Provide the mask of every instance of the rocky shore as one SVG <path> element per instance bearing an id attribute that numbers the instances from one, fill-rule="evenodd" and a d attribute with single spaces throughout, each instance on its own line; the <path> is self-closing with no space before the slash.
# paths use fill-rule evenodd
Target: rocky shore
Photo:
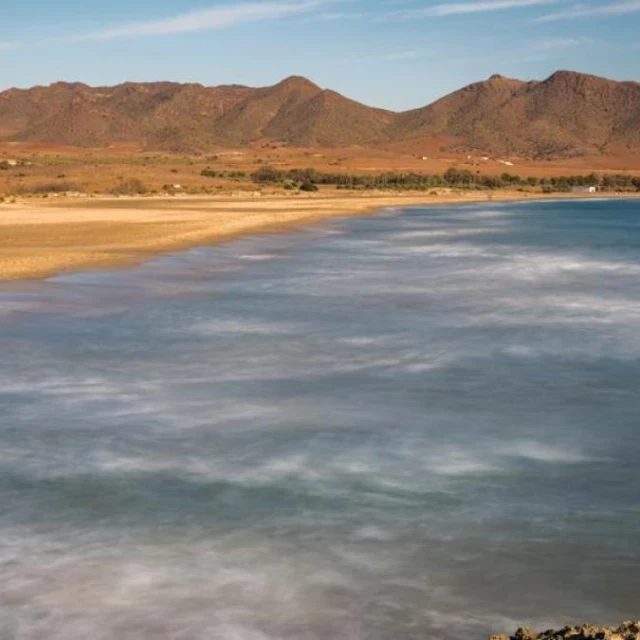
<path id="1" fill-rule="evenodd" d="M 528 628 L 519 628 L 513 636 L 503 635 L 491 635 L 489 640 L 640 640 L 640 620 L 638 621 L 627 621 L 616 627 L 591 625 L 587 624 L 576 626 L 567 626 L 558 630 L 548 630 L 537 633 Z"/>

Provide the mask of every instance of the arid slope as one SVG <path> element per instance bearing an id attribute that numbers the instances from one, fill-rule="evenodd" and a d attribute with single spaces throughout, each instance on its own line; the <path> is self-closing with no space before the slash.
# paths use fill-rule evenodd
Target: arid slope
<path id="1" fill-rule="evenodd" d="M 290 77 L 271 87 L 251 88 L 237 85 L 214 87 L 166 82 L 150 83 L 127 83 L 114 87 L 92 87 L 79 83 L 61 83 L 24 90 L 13 89 L 0 93 L 0 128 L 6 140 L 52 143 L 80 147 L 101 147 L 120 142 L 135 143 L 146 149 L 178 153 L 189 153 L 268 142 L 311 147 L 386 146 L 433 148 L 435 140 L 442 151 L 462 151 L 529 158 L 551 158 L 608 154 L 617 149 L 640 150 L 640 83 L 615 81 L 567 71 L 558 71 L 543 81 L 521 81 L 497 75 L 465 87 L 425 107 L 400 114 L 363 105 L 301 77 Z"/>

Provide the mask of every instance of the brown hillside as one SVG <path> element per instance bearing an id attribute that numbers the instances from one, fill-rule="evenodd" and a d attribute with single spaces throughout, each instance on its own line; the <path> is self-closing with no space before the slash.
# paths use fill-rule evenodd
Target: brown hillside
<path id="1" fill-rule="evenodd" d="M 618 144 L 637 146 L 640 142 L 640 84 L 631 82 L 616 82 L 593 76 L 563 71 L 559 71 L 543 82 L 533 84 L 528 91 L 516 97 L 512 107 L 519 117 L 519 123 L 527 135 L 527 145 L 524 150 L 531 150 L 533 155 L 556 155 L 563 152 L 578 153 L 607 152 L 609 145 Z M 559 143 L 565 143 L 565 149 L 557 147 Z"/>
<path id="2" fill-rule="evenodd" d="M 493 75 L 489 80 L 471 85 L 447 96 L 427 107 L 399 115 L 390 132 L 391 139 L 432 138 L 438 136 L 452 136 L 463 146 L 488 153 L 529 157 L 553 157 L 600 153 L 607 153 L 610 144 L 640 146 L 640 84 L 632 82 L 617 82 L 588 75 L 559 70 L 543 82 L 523 82 Z"/>
<path id="3" fill-rule="evenodd" d="M 640 83 L 616 81 L 560 70 L 542 82 L 527 82 L 496 76 L 461 89 L 421 109 L 395 113 L 366 106 L 329 90 L 324 90 L 303 77 L 290 77 L 271 87 L 257 89 L 241 86 L 205 87 L 197 84 L 159 83 L 127 83 L 114 87 L 91 87 L 78 83 L 61 83 L 25 90 L 11 89 L 0 94 L 0 128 L 6 140 L 98 147 L 116 143 L 135 143 L 149 149 L 182 153 L 248 145 L 264 139 L 298 146 L 341 147 L 356 145 L 397 147 L 428 150 L 443 147 L 443 151 L 472 151 L 492 155 L 540 158 L 603 154 L 622 149 L 640 150 Z"/>
<path id="4" fill-rule="evenodd" d="M 285 140 L 292 144 L 306 146 L 336 147 L 379 142 L 384 137 L 382 133 L 396 115 L 392 112 L 365 106 L 330 90 L 325 90 L 317 93 L 308 101 L 301 103 L 284 117 L 274 118 L 264 132 L 275 139 Z"/>
<path id="5" fill-rule="evenodd" d="M 310 100 L 322 91 L 319 87 L 304 78 L 294 76 L 286 79 L 274 86 L 255 90 L 249 94 L 215 122 L 215 127 L 218 139 L 222 142 L 235 145 L 248 144 L 252 141 L 266 137 L 266 131 L 272 122 L 293 122 L 292 114 L 302 105 Z"/>
<path id="6" fill-rule="evenodd" d="M 525 82 L 494 75 L 486 81 L 475 83 L 446 96 L 429 106 L 399 114 L 388 132 L 390 139 L 397 140 L 404 140 L 416 138 L 429 139 L 443 136 L 459 140 L 461 144 L 483 150 L 489 151 L 506 144 L 512 137 L 511 127 L 503 122 L 505 108 L 519 91 L 526 86 Z"/>

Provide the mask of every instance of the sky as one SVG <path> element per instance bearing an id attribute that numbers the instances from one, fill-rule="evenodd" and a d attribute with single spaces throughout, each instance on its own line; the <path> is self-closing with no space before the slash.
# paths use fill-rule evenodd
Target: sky
<path id="1" fill-rule="evenodd" d="M 64 80 L 105 86 L 127 81 L 171 80 L 209 85 L 232 84 L 267 86 L 291 75 L 304 75 L 318 84 L 370 105 L 399 110 L 421 106 L 463 86 L 497 73 L 522 79 L 542 79 L 561 68 L 624 80 L 640 80 L 640 0 L 111 0 L 97 3 L 84 0 L 0 0 L 4 6 L 0 23 L 0 90 L 15 86 L 24 88 Z"/>

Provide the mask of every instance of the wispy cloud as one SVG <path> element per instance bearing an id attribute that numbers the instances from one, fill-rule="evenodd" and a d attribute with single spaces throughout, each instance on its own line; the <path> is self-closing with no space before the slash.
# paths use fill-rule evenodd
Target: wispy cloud
<path id="1" fill-rule="evenodd" d="M 0 41 L 0 51 L 3 50 L 7 50 L 16 48 L 17 44 L 10 42 L 4 42 Z"/>
<path id="2" fill-rule="evenodd" d="M 569 50 L 589 45 L 594 41 L 585 37 L 558 37 L 556 38 L 544 38 L 534 41 L 525 44 L 520 53 L 519 62 L 524 63 L 539 62 L 545 60 L 553 59 L 558 53 L 562 52 L 566 55 Z"/>
<path id="3" fill-rule="evenodd" d="M 579 18 L 597 16 L 617 16 L 640 12 L 640 0 L 622 0 L 624 1 L 601 5 L 592 5 L 578 4 L 566 10 L 545 15 L 533 21 L 535 22 L 548 22 L 562 20 L 569 20 Z"/>
<path id="4" fill-rule="evenodd" d="M 558 37 L 560 38 L 544 38 L 530 43 L 528 50 L 543 53 L 551 53 L 558 51 L 569 49 L 574 47 L 583 46 L 591 42 L 589 38 L 582 37 L 566 38 Z"/>
<path id="5" fill-rule="evenodd" d="M 353 12 L 325 12 L 316 14 L 308 19 L 326 22 L 333 21 L 337 21 L 362 17 L 366 15 L 360 12 L 355 13 Z"/>
<path id="6" fill-rule="evenodd" d="M 81 39 L 103 40 L 141 36 L 166 35 L 220 29 L 240 24 L 302 14 L 312 11 L 318 7 L 329 4 L 336 0 L 281 0 L 275 1 L 251 2 L 223 5 L 201 10 L 182 13 L 172 17 L 155 20 L 133 22 L 95 32 L 81 37 Z"/>
<path id="7" fill-rule="evenodd" d="M 304 23 L 315 22 L 320 23 L 324 22 L 328 23 L 363 18 L 370 14 L 359 12 L 317 12 L 308 16 L 299 18 L 297 17 L 292 18 L 292 21 L 296 21 L 298 23 Z"/>
<path id="8" fill-rule="evenodd" d="M 475 0 L 466 2 L 450 2 L 433 5 L 428 7 L 397 12 L 394 16 L 404 19 L 409 19 L 421 17 L 457 15 L 499 11 L 545 5 L 554 4 L 563 0 Z"/>

